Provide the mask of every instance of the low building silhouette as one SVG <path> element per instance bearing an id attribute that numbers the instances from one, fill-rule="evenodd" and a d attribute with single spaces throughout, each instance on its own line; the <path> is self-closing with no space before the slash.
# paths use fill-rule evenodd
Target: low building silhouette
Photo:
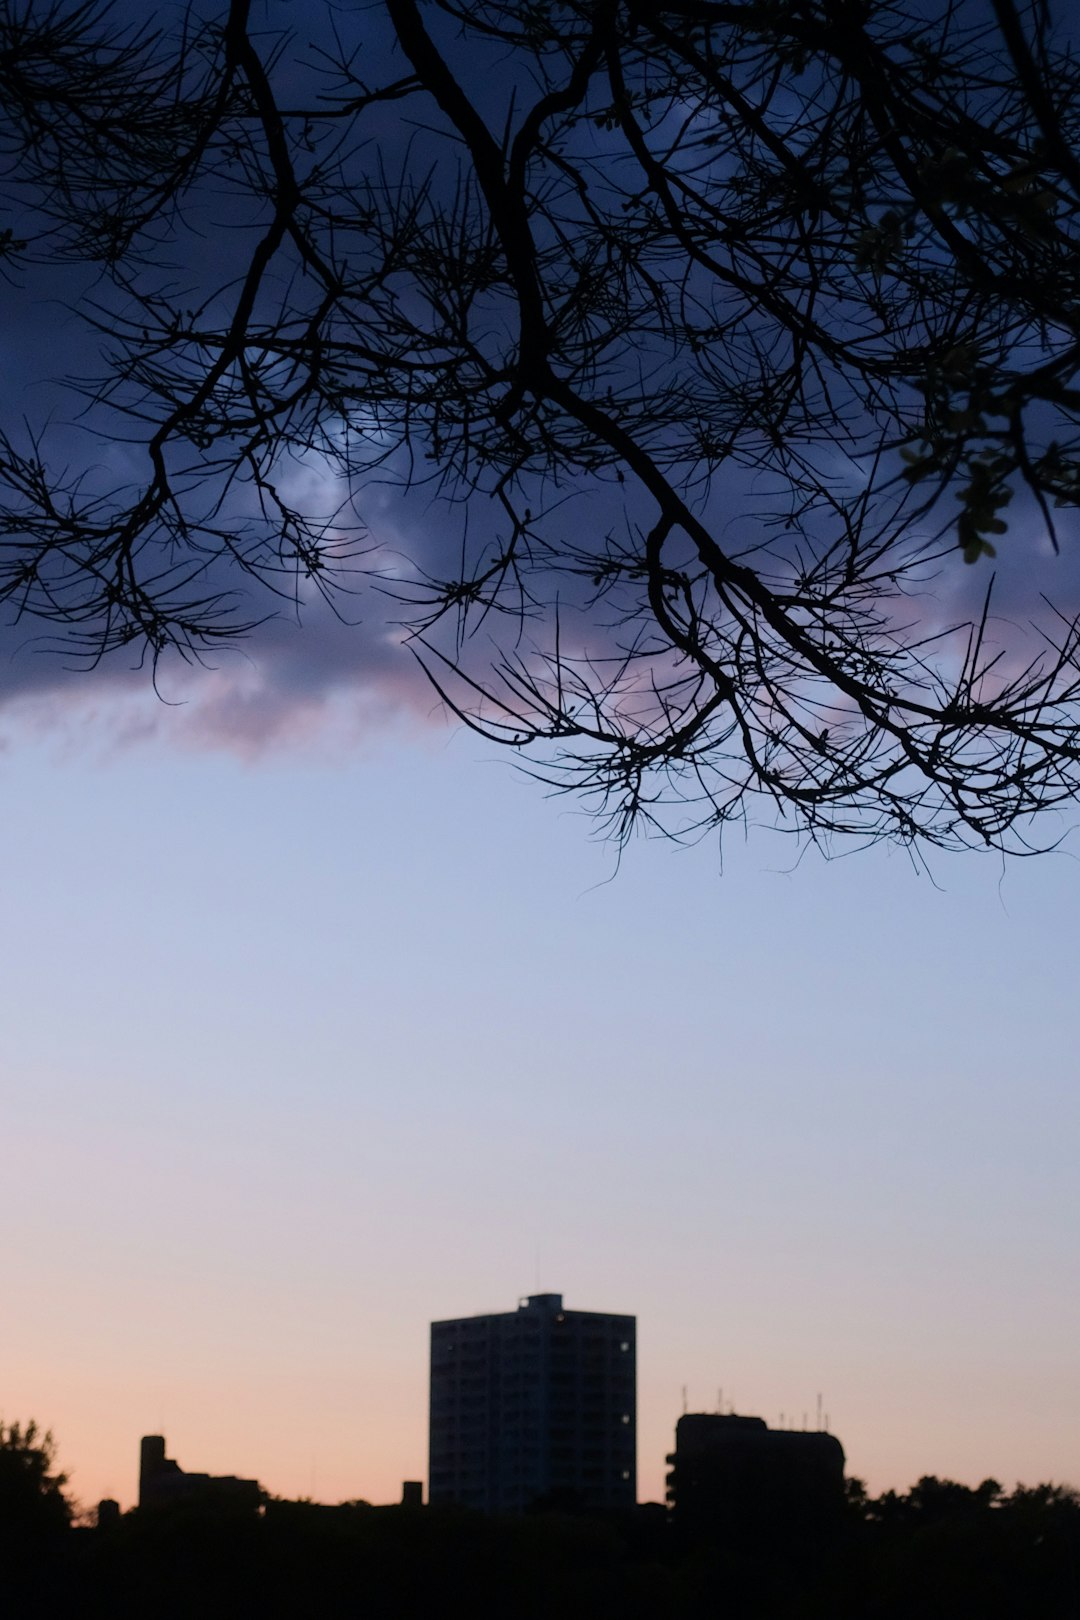
<path id="1" fill-rule="evenodd" d="M 144 1436 L 140 1445 L 139 1507 L 153 1509 L 181 1504 L 192 1504 L 213 1509 L 254 1512 L 260 1507 L 264 1494 L 258 1481 L 224 1476 L 185 1472 L 177 1462 L 166 1455 L 166 1442 L 163 1436 Z"/>
<path id="2" fill-rule="evenodd" d="M 821 1431 L 771 1430 L 761 1417 L 714 1414 L 686 1414 L 677 1423 L 675 1452 L 669 1455 L 668 1498 L 679 1534 L 684 1538 L 760 1542 L 811 1536 L 835 1523 L 844 1506 L 844 1450 L 836 1437 Z"/>

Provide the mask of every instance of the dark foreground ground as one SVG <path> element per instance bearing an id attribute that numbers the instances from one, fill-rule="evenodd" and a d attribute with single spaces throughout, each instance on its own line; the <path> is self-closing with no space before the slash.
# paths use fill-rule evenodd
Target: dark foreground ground
<path id="1" fill-rule="evenodd" d="M 5 1592 L 0 1591 L 1 1616 L 167 1616 L 355 1616 L 359 1620 L 433 1620 L 458 1615 L 526 1620 L 638 1620 L 709 1616 L 725 1620 L 1080 1620 L 1080 1502 L 1073 1493 L 1048 1486 L 1004 1496 L 991 1481 L 975 1490 L 926 1479 L 905 1496 L 889 1495 L 869 1503 L 855 1486 L 841 1513 L 802 1531 L 766 1522 L 716 1525 L 689 1538 L 655 1505 L 608 1522 L 554 1510 L 512 1520 L 480 1517 L 463 1511 L 268 1502 L 257 1515 L 211 1514 L 193 1505 L 155 1513 L 133 1511 L 102 1529 L 0 1524 Z"/>

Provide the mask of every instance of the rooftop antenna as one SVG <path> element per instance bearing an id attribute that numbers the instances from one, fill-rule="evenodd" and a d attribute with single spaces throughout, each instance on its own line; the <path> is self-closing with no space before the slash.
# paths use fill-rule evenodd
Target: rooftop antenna
<path id="1" fill-rule="evenodd" d="M 687 1397 L 687 1387 L 684 1383 L 682 1387 L 682 1407 L 683 1415 L 686 1415 L 688 1410 Z"/>
<path id="2" fill-rule="evenodd" d="M 819 1432 L 822 1430 L 822 1396 L 820 1391 L 817 1396 L 817 1428 Z"/>
<path id="3" fill-rule="evenodd" d="M 804 1410 L 803 1417 L 803 1431 L 806 1432 L 808 1425 L 807 1414 Z"/>
<path id="4" fill-rule="evenodd" d="M 722 1386 L 718 1388 L 717 1399 L 717 1411 L 719 1414 L 723 1414 L 723 1391 Z"/>

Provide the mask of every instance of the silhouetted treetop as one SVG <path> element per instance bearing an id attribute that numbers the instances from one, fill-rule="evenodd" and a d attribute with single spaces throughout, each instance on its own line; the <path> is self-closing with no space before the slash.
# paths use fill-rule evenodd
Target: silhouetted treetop
<path id="1" fill-rule="evenodd" d="M 40 1540 L 69 1528 L 72 1508 L 64 1492 L 68 1476 L 55 1471 L 55 1448 L 52 1433 L 43 1431 L 31 1420 L 25 1424 L 0 1422 L 0 1542 L 7 1548 L 35 1547 Z"/>
<path id="2" fill-rule="evenodd" d="M 92 267 L 80 312 L 96 343 L 97 372 L 65 384 L 91 451 L 71 427 L 11 424 L 0 448 L 0 589 L 17 614 L 58 625 L 92 659 L 120 648 L 196 657 L 258 622 L 258 587 L 297 605 L 321 592 L 349 617 L 352 591 L 380 588 L 444 701 L 482 734 L 528 752 L 542 776 L 585 792 L 623 837 L 639 822 L 683 833 L 760 815 L 800 834 L 1023 850 L 1053 841 L 1031 818 L 1075 797 L 1080 756 L 1077 617 L 1014 580 L 994 617 L 989 559 L 1000 543 L 1027 556 L 1065 544 L 1080 500 L 1080 75 L 1047 0 L 919 4 L 917 0 L 563 0 L 391 0 L 314 20 L 305 39 L 290 8 L 240 1 L 133 26 L 110 6 L 0 4 L 0 141 L 12 218 L 3 263 L 30 288 L 46 266 Z M 319 512 L 288 493 L 293 462 L 320 467 L 334 493 Z M 378 525 L 389 484 L 410 555 L 392 558 Z"/>

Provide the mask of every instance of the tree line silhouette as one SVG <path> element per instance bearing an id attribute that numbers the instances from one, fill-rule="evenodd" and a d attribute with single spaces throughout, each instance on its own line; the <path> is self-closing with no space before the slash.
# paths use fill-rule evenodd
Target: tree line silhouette
<path id="1" fill-rule="evenodd" d="M 779 1517 L 731 1537 L 723 1522 L 682 1535 L 677 1518 L 657 1503 L 609 1516 L 585 1516 L 568 1501 L 514 1518 L 487 1517 L 458 1508 L 374 1507 L 361 1501 L 328 1506 L 267 1496 L 255 1512 L 226 1497 L 102 1515 L 99 1525 L 76 1513 L 57 1470 L 51 1437 L 33 1426 L 0 1425 L 0 1610 L 14 1614 L 209 1616 L 214 1615 L 351 1616 L 381 1620 L 459 1613 L 510 1620 L 583 1620 L 610 1613 L 641 1620 L 731 1616 L 732 1620 L 1075 1620 L 1080 1613 L 1080 1496 L 1055 1484 L 1005 1491 L 992 1479 L 973 1487 L 926 1476 L 908 1491 L 872 1497 L 853 1479 L 830 1522 L 815 1522 L 812 1533 Z"/>

